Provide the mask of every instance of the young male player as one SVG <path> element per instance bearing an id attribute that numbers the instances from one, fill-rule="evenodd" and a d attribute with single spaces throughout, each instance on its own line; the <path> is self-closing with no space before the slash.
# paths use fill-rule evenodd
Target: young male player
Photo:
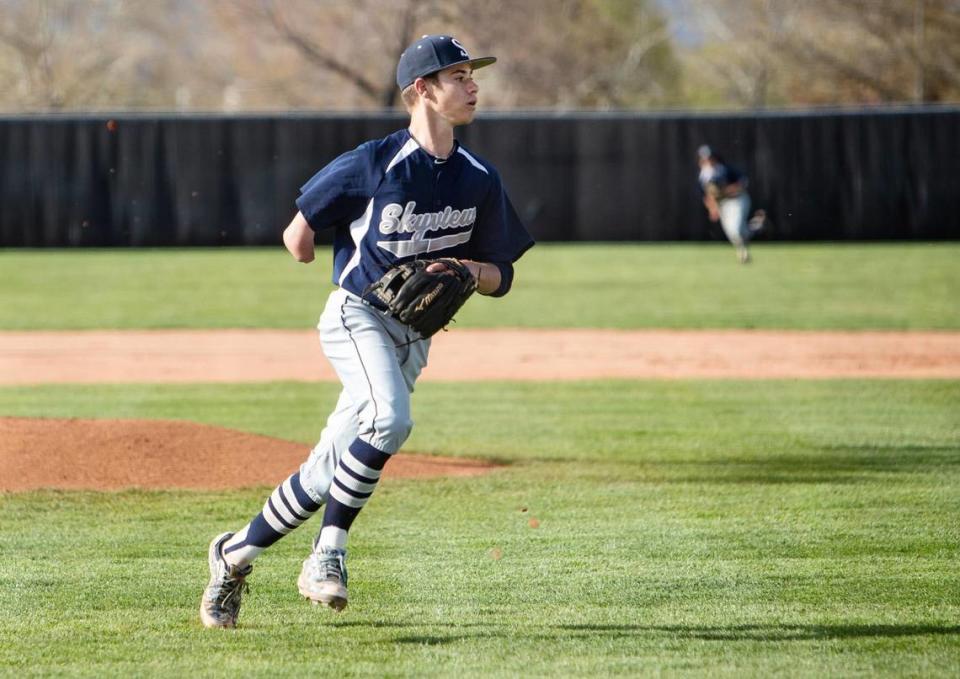
<path id="1" fill-rule="evenodd" d="M 334 228 L 334 281 L 338 287 L 330 294 L 318 326 L 322 347 L 343 385 L 340 397 L 307 461 L 272 492 L 260 512 L 241 530 L 218 535 L 209 546 L 210 580 L 201 600 L 200 617 L 206 627 L 235 627 L 243 593 L 255 557 L 324 507 L 320 532 L 297 580 L 302 596 L 340 611 L 347 605 L 346 545 L 351 524 L 375 490 L 385 465 L 406 440 L 412 428 L 410 394 L 427 358 L 430 342 L 384 311 L 383 304 L 364 291 L 396 263 L 413 259 L 455 258 L 464 262 L 476 280 L 480 294 L 502 296 L 511 288 L 514 263 L 534 242 L 518 218 L 495 169 L 454 140 L 454 128 L 474 120 L 478 90 L 472 71 L 493 64 L 495 57 L 471 58 L 461 44 L 450 36 L 428 35 L 413 43 L 398 59 L 397 82 L 410 115 L 409 127 L 345 153 L 326 166 L 302 187 L 297 213 L 282 235 L 286 248 L 300 263 L 314 260 L 314 232 Z M 434 263 L 431 268 L 443 271 L 444 264 Z"/>
<path id="2" fill-rule="evenodd" d="M 750 254 L 747 245 L 752 237 L 767 225 L 765 210 L 757 210 L 752 218 L 747 218 L 751 205 L 751 199 L 747 191 L 748 179 L 743 173 L 727 163 L 707 145 L 703 145 L 698 148 L 698 161 L 700 169 L 698 179 L 703 196 L 703 203 L 712 222 L 719 221 L 727 238 L 735 248 L 738 260 L 742 265 L 750 262 Z"/>

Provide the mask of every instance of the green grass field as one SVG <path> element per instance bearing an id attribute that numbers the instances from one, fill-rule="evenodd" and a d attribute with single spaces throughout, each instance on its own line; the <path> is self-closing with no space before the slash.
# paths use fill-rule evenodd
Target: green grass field
<path id="1" fill-rule="evenodd" d="M 420 424 L 409 449 L 497 458 L 513 464 L 485 478 L 385 483 L 354 529 L 351 608 L 340 617 L 302 602 L 293 584 L 312 534 L 302 528 L 259 561 L 240 630 L 223 634 L 200 629 L 195 610 L 205 578 L 204 549 L 210 535 L 241 524 L 259 509 L 266 491 L 81 493 L 45 492 L 3 496 L 0 538 L 0 666 L 19 674 L 113 675 L 241 672 L 256 675 L 344 674 L 556 676 L 626 674 L 951 675 L 960 656 L 960 527 L 960 455 L 956 412 L 960 384 L 940 381 L 642 382 L 469 385 L 475 416 L 450 417 L 461 385 L 421 384 L 415 416 Z M 267 386 L 48 387 L 0 389 L 0 412 L 21 415 L 189 418 L 312 442 L 317 417 L 336 397 L 332 385 L 278 384 Z"/>
<path id="2" fill-rule="evenodd" d="M 752 328 L 819 329 L 960 329 L 960 243 L 838 244 L 755 244 L 755 262 L 747 267 L 736 266 L 728 244 L 632 244 L 582 245 L 540 244 L 518 263 L 515 290 L 502 299 L 475 298 L 458 317 L 458 327 Z M 311 265 L 296 264 L 281 247 L 270 249 L 29 251 L 0 249 L 0 329 L 163 328 L 308 328 L 314 326 L 330 288 L 331 255 L 326 248 Z"/>
<path id="3" fill-rule="evenodd" d="M 293 585 L 314 528 L 299 529 L 258 560 L 238 631 L 202 630 L 196 612 L 206 579 L 205 548 L 214 533 L 239 527 L 260 509 L 266 490 L 90 493 L 49 491 L 0 495 L 0 674 L 7 676 L 757 676 L 957 676 L 960 662 L 960 381 L 956 380 L 641 380 L 540 383 L 421 383 L 414 398 L 415 429 L 407 450 L 497 459 L 508 466 L 482 478 L 385 482 L 357 522 L 351 542 L 351 605 L 341 616 L 306 605 Z M 508 325 L 528 303 L 538 325 L 567 326 L 574 310 L 545 302 L 551 286 L 568 290 L 599 320 L 603 290 L 627 304 L 608 324 L 585 318 L 582 324 L 627 327 L 958 328 L 956 244 L 899 246 L 758 246 L 753 267 L 736 267 L 728 250 L 710 246 L 557 246 L 532 250 L 529 270 L 503 303 Z M 272 252 L 0 252 L 0 328 L 312 326 L 327 291 L 314 280 L 320 268 L 294 267 Z M 0 415 L 185 419 L 312 443 L 336 397 L 336 384 L 275 383 L 251 385 L 127 385 L 0 387 Z M 481 300 L 468 325 L 496 325 L 492 300 Z M 22 293 L 30 299 L 15 310 L 7 304 Z"/>

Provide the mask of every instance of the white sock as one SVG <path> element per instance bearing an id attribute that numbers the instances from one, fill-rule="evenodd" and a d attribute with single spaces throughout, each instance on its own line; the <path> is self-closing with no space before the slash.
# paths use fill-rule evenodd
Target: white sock
<path id="1" fill-rule="evenodd" d="M 247 527 L 245 527 L 222 545 L 222 552 L 224 559 L 228 564 L 242 568 L 254 561 L 266 548 L 250 544 L 245 542 L 247 537 Z M 227 548 L 232 548 L 229 552 Z"/>
<path id="2" fill-rule="evenodd" d="M 347 541 L 348 533 L 346 530 L 335 526 L 326 526 L 322 528 L 316 544 L 317 549 L 324 547 L 345 550 Z"/>

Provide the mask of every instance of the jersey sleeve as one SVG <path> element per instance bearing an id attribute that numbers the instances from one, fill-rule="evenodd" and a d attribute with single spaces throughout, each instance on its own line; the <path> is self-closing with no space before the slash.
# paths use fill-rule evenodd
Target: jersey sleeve
<path id="1" fill-rule="evenodd" d="M 498 174 L 494 173 L 492 179 L 490 188 L 482 204 L 474 237 L 471 241 L 472 256 L 481 261 L 513 263 L 518 260 L 535 242 L 521 221 L 504 188 Z"/>
<path id="2" fill-rule="evenodd" d="M 365 144 L 355 149 L 343 154 L 323 168 L 301 187 L 299 196 L 295 201 L 298 208 L 314 231 L 329 228 L 352 221 L 363 212 L 370 196 L 369 180 L 370 151 Z"/>

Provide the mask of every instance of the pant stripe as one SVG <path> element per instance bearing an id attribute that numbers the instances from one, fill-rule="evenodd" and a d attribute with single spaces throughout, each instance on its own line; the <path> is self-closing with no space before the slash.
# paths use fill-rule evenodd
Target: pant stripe
<path id="1" fill-rule="evenodd" d="M 361 489 L 354 488 L 342 482 L 335 476 L 333 480 L 333 485 L 336 485 L 341 490 L 358 499 L 365 499 L 371 496 L 376 486 L 375 484 L 368 489 Z"/>
<path id="2" fill-rule="evenodd" d="M 343 505 L 353 508 L 358 509 L 365 505 L 367 498 L 357 498 L 345 491 L 344 492 L 338 484 L 334 483 L 330 485 L 330 497 L 334 499 Z"/>
<path id="3" fill-rule="evenodd" d="M 287 534 L 296 527 L 284 520 L 282 516 L 278 513 L 273 504 L 272 499 L 268 498 L 264 506 L 262 513 L 264 517 L 273 529 L 282 534 Z"/>
<path id="4" fill-rule="evenodd" d="M 371 483 L 376 484 L 379 479 L 377 478 L 372 478 L 360 475 L 345 466 L 341 466 L 337 468 L 337 473 L 346 478 L 352 478 L 361 483 Z"/>
<path id="5" fill-rule="evenodd" d="M 283 524 L 291 527 L 291 529 L 296 527 L 303 523 L 303 519 L 301 519 L 289 511 L 278 492 L 278 488 L 268 499 L 267 504 L 272 511 L 275 512 L 276 516 Z"/>
<path id="6" fill-rule="evenodd" d="M 382 470 L 372 468 L 363 463 L 355 456 L 350 449 L 343 454 L 340 461 L 339 466 L 347 468 L 357 476 L 366 478 L 372 480 L 377 480 L 381 477 Z"/>
<path id="7" fill-rule="evenodd" d="M 370 377 L 363 359 L 363 355 L 351 329 L 347 323 L 345 310 L 350 297 L 345 297 L 341 307 L 341 325 L 347 333 L 353 346 L 368 386 L 370 402 L 373 404 L 374 413 L 371 421 L 364 433 L 372 435 L 375 431 L 374 425 L 378 418 L 378 406 L 373 386 L 373 382 Z M 370 207 L 373 204 L 371 200 Z M 357 251 L 359 254 L 359 247 Z"/>
<path id="8" fill-rule="evenodd" d="M 377 485 L 377 481 L 371 482 L 365 482 L 357 479 L 347 474 L 341 474 L 338 469 L 334 476 L 334 482 L 341 486 L 345 490 L 349 491 L 353 494 L 359 496 L 373 492 Z"/>
<path id="9" fill-rule="evenodd" d="M 321 507 L 323 503 L 317 503 L 306 491 L 303 487 L 300 478 L 299 470 L 291 476 L 287 481 L 297 501 L 307 514 L 312 515 L 318 511 Z"/>
<path id="10" fill-rule="evenodd" d="M 319 509 L 319 505 L 312 501 L 300 487 L 299 476 L 299 472 L 286 480 L 282 485 L 283 491 L 291 506 L 297 514 L 308 518 Z M 302 497 L 298 496 L 297 489 L 299 489 Z"/>
<path id="11" fill-rule="evenodd" d="M 298 525 L 307 519 L 309 515 L 305 516 L 298 510 L 298 506 L 295 506 L 295 500 L 292 500 L 292 496 L 285 492 L 283 484 L 276 489 L 274 496 L 276 506 L 282 505 L 281 509 L 285 509 L 292 523 L 294 522 Z"/>
<path id="12" fill-rule="evenodd" d="M 290 529 L 283 525 L 274 515 L 267 504 L 265 504 L 259 516 L 251 522 L 251 527 L 256 522 L 262 519 L 266 524 L 265 529 L 268 529 L 279 536 L 285 535 L 290 532 Z M 265 539 L 271 541 L 270 544 L 277 539 L 264 533 Z M 260 531 L 257 531 L 258 537 L 260 536 Z"/>

